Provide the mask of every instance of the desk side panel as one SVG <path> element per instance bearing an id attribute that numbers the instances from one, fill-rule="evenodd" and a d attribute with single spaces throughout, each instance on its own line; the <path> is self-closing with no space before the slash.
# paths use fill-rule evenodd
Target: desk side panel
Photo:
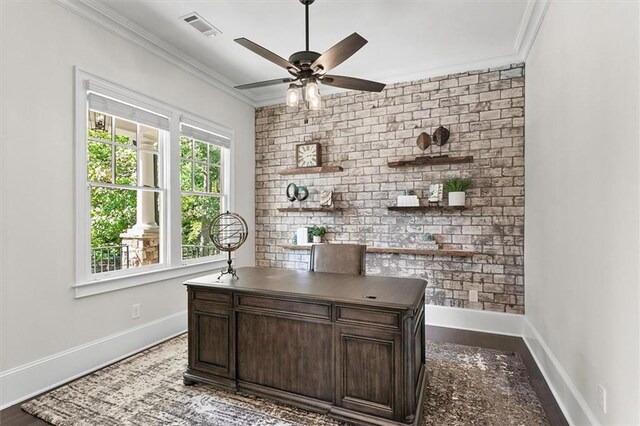
<path id="1" fill-rule="evenodd" d="M 189 316 L 188 320 L 189 364 L 189 369 L 235 380 L 235 348 L 236 344 L 235 331 L 235 312 L 231 309 L 221 305 L 207 301 L 198 300 L 191 294 L 189 305 Z"/>

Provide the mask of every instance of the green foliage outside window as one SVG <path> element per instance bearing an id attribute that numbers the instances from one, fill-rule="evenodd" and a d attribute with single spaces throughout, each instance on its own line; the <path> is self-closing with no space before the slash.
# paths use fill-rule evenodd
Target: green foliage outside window
<path id="1" fill-rule="evenodd" d="M 220 178 L 221 148 L 182 136 L 180 140 L 181 156 L 180 179 L 182 191 L 192 192 L 189 194 L 183 194 L 181 203 L 182 213 L 182 245 L 187 246 L 201 246 L 212 247 L 209 232 L 209 227 L 212 219 L 221 212 L 220 198 L 205 195 L 191 194 L 194 193 L 220 193 Z M 185 257 L 190 257 L 187 252 L 184 252 Z M 204 255 L 211 254 L 208 250 Z"/>
<path id="2" fill-rule="evenodd" d="M 209 233 L 209 227 L 213 218 L 220 213 L 220 203 L 219 198 L 190 195 L 182 195 L 182 245 L 212 246 Z"/>
<path id="3" fill-rule="evenodd" d="M 121 244 L 120 235 L 136 223 L 136 191 L 116 188 L 92 187 L 91 192 L 91 247 L 116 246 Z M 182 191 L 209 193 L 221 193 L 220 173 L 221 159 L 221 148 L 182 137 L 180 137 L 181 153 L 180 181 Z M 137 165 L 136 151 L 126 147 L 131 142 L 127 136 L 115 135 L 116 142 L 124 144 L 115 148 L 115 182 L 113 182 L 112 145 L 89 140 L 87 146 L 87 178 L 89 182 L 112 183 L 127 185 L 137 185 L 136 175 Z M 208 232 L 211 220 L 221 211 L 220 198 L 193 194 L 183 194 L 181 202 L 182 222 L 182 245 L 212 246 Z M 103 131 L 89 130 L 88 137 L 95 139 L 111 141 L 111 132 Z M 208 251 L 197 256 L 213 254 Z"/>
<path id="4" fill-rule="evenodd" d="M 120 234 L 134 224 L 136 219 L 136 192 L 132 190 L 98 187 L 93 187 L 91 191 L 91 247 L 115 246 L 121 243 Z M 89 141 L 88 146 L 87 171 L 88 181 L 97 182 L 112 183 L 112 145 Z M 119 147 L 116 151 L 116 172 L 123 172 L 122 176 L 116 175 L 116 183 L 131 185 L 135 185 L 136 155 L 134 150 Z M 96 139 L 111 140 L 110 132 L 89 130 L 89 136 Z M 116 142 L 129 143 L 129 138 L 124 136 L 116 136 Z M 133 169 L 133 176 L 130 175 Z"/>

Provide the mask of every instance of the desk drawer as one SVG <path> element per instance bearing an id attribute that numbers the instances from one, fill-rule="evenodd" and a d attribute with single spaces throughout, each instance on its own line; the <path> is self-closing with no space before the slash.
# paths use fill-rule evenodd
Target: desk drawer
<path id="1" fill-rule="evenodd" d="M 232 302 L 232 297 L 230 292 L 221 292 L 206 290 L 192 290 L 192 299 L 195 301 L 205 301 L 220 304 L 227 306 L 231 306 Z"/>
<path id="2" fill-rule="evenodd" d="M 270 312 L 322 319 L 331 320 L 331 307 L 330 303 L 307 302 L 299 300 L 295 300 L 248 295 L 237 294 L 235 306 L 243 310 L 252 311 L 257 311 Z"/>
<path id="3" fill-rule="evenodd" d="M 353 325 L 375 326 L 390 329 L 397 330 L 401 330 L 401 312 L 380 310 L 347 306 L 342 306 L 338 305 L 336 308 L 336 322 Z"/>

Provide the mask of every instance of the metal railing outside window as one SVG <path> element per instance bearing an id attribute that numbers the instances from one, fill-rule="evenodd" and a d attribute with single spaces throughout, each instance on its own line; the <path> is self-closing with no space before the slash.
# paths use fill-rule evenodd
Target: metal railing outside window
<path id="1" fill-rule="evenodd" d="M 129 264 L 129 247 L 126 245 L 117 245 L 113 246 L 92 247 L 91 252 L 91 270 L 93 274 L 118 270 L 128 268 Z"/>
<path id="2" fill-rule="evenodd" d="M 182 245 L 182 259 L 192 259 L 204 257 L 211 256 L 219 254 L 219 252 L 214 246 L 198 245 Z"/>

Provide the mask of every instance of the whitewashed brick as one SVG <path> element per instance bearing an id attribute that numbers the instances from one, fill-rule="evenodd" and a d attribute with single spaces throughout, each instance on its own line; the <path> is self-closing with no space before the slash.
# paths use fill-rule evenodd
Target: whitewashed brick
<path id="1" fill-rule="evenodd" d="M 289 243 L 294 229 L 302 225 L 320 224 L 328 228 L 327 239 L 333 242 L 355 242 L 377 245 L 419 247 L 426 233 L 433 233 L 443 248 L 476 250 L 473 258 L 434 257 L 382 254 L 367 254 L 367 270 L 369 274 L 425 277 L 428 281 L 427 298 L 429 303 L 467 308 L 524 313 L 523 245 L 524 219 L 524 65 L 517 64 L 391 85 L 380 94 L 348 92 L 323 97 L 323 110 L 308 112 L 280 105 L 256 109 L 256 265 L 305 269 L 309 253 L 283 250 L 280 245 Z M 386 210 L 405 189 L 413 189 L 421 197 L 425 196 L 429 185 L 457 175 L 474 177 L 475 186 L 467 195 L 474 209 L 463 212 L 427 212 L 415 214 L 392 212 Z M 424 155 L 474 155 L 474 163 L 396 169 L 388 168 L 386 162 L 424 154 L 415 144 L 415 139 L 423 130 L 431 134 L 441 124 L 451 131 L 450 143 L 441 147 L 432 145 Z M 289 181 L 307 185 L 312 192 L 307 204 L 317 204 L 320 190 L 334 189 L 336 205 L 344 209 L 335 213 L 280 213 L 275 209 L 289 204 L 282 194 Z M 324 164 L 343 166 L 343 173 L 293 176 L 279 176 L 277 171 L 293 166 L 295 145 L 310 140 L 322 142 Z"/>

